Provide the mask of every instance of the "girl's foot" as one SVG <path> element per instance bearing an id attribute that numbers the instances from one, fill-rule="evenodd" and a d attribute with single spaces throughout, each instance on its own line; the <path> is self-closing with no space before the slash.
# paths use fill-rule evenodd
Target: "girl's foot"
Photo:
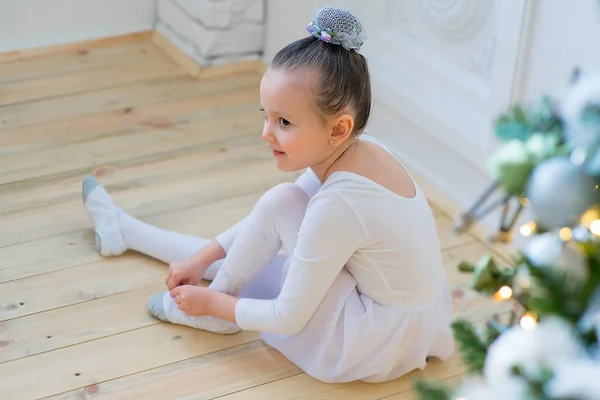
<path id="1" fill-rule="evenodd" d="M 155 294 L 148 300 L 147 305 L 148 310 L 151 315 L 160 320 L 171 323 L 187 326 L 194 328 L 222 334 L 234 334 L 240 331 L 239 326 L 232 322 L 211 316 L 189 316 L 180 310 L 168 291 L 161 293 Z"/>
<path id="2" fill-rule="evenodd" d="M 82 186 L 82 196 L 85 209 L 94 227 L 96 239 L 96 246 L 100 254 L 105 257 L 121 255 L 127 250 L 119 222 L 119 215 L 122 211 L 115 205 L 111 197 L 107 192 L 93 176 L 89 175 L 85 177 Z"/>

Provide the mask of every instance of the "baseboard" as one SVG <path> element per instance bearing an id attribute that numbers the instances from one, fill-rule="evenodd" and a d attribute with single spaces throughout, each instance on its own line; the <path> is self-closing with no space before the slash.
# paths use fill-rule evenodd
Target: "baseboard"
<path id="1" fill-rule="evenodd" d="M 84 41 L 51 46 L 0 53 L 0 62 L 9 62 L 35 58 L 45 56 L 63 54 L 69 54 L 82 53 L 94 49 L 107 47 L 119 44 L 124 44 L 145 41 L 153 37 L 154 31 L 149 30 L 139 32 Z"/>
<path id="2" fill-rule="evenodd" d="M 153 31 L 152 41 L 163 50 L 173 61 L 177 63 L 192 75 L 201 79 L 211 79 L 236 74 L 252 72 L 262 75 L 266 68 L 265 63 L 259 60 L 243 61 L 222 65 L 206 67 L 201 66 L 192 59 L 171 42 L 165 35 L 158 31 Z"/>
<path id="3" fill-rule="evenodd" d="M 51 46 L 0 53 L 0 63 L 16 61 L 51 55 L 84 53 L 93 49 L 103 48 L 112 46 L 146 41 L 150 40 L 159 47 L 175 62 L 186 70 L 192 76 L 202 79 L 212 79 L 236 74 L 252 72 L 262 75 L 266 69 L 266 65 L 262 60 L 242 61 L 223 65 L 204 67 L 199 65 L 180 50 L 162 34 L 155 30 L 150 30 L 134 33 L 59 45 Z"/>

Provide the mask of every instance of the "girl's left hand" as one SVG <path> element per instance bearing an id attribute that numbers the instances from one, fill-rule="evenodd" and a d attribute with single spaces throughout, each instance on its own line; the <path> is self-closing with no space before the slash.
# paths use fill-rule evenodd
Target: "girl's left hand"
<path id="1" fill-rule="evenodd" d="M 211 302 L 211 290 L 205 287 L 190 285 L 185 285 L 176 287 L 170 291 L 170 295 L 178 305 L 178 308 L 186 314 L 192 316 L 202 316 L 209 315 L 209 313 Z"/>

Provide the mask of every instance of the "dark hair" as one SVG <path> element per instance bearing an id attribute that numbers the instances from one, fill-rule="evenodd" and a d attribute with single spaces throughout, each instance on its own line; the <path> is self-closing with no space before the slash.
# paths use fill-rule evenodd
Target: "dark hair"
<path id="1" fill-rule="evenodd" d="M 324 42 L 312 36 L 298 40 L 286 46 L 277 53 L 271 63 L 271 68 L 293 71 L 315 69 L 319 74 L 319 79 L 316 89 L 317 104 L 325 115 L 333 115 L 348 106 L 352 107 L 356 114 L 354 121 L 354 133 L 357 134 L 362 132 L 366 126 L 371 112 L 371 90 L 370 77 L 367 62 L 364 56 L 353 50 L 348 50 L 340 45 Z"/>

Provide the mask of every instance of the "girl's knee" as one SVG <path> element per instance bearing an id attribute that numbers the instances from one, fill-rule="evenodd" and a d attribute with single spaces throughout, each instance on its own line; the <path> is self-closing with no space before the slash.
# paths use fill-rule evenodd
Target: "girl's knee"
<path id="1" fill-rule="evenodd" d="M 257 204 L 257 208 L 260 208 L 270 213 L 288 212 L 297 211 L 304 211 L 308 205 L 309 197 L 302 187 L 294 183 L 281 183 L 268 190 L 262 197 Z"/>

